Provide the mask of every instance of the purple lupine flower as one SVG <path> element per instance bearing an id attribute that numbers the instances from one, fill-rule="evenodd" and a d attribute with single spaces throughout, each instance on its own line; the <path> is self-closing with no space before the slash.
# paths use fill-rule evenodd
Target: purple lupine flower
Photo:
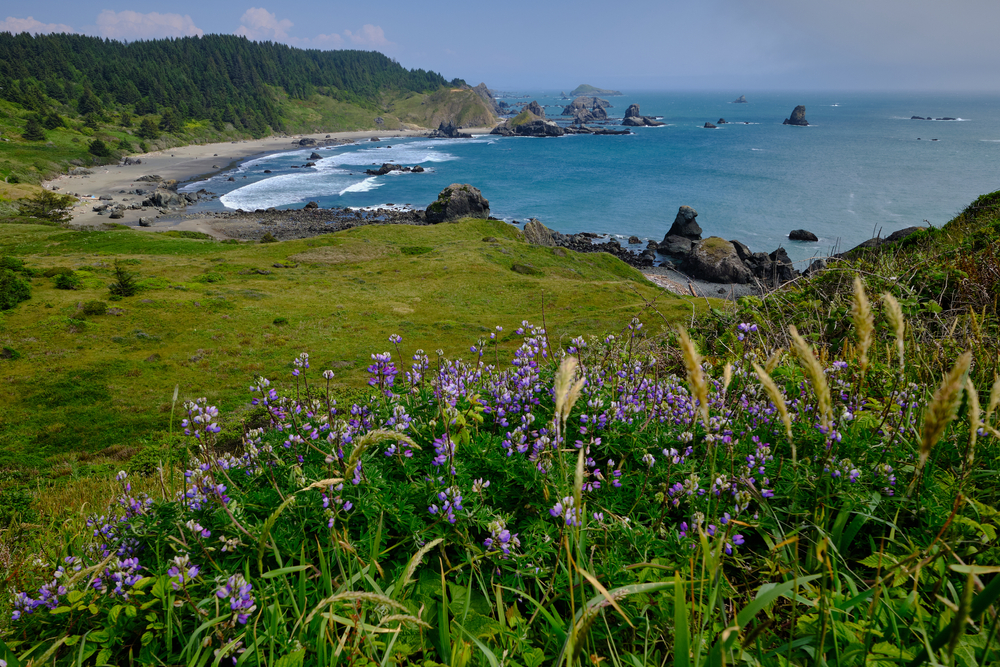
<path id="1" fill-rule="evenodd" d="M 246 624 L 251 613 L 256 610 L 255 600 L 251 595 L 252 585 L 246 581 L 242 575 L 237 574 L 229 577 L 227 581 L 216 592 L 216 596 L 220 599 L 229 598 L 230 608 L 236 617 L 236 621 L 242 625 Z"/>

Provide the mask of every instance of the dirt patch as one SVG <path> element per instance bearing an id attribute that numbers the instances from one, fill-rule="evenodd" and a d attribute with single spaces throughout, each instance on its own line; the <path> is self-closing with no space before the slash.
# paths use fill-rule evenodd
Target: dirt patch
<path id="1" fill-rule="evenodd" d="M 363 245 L 357 244 L 338 246 L 329 246 L 313 249 L 290 256 L 288 260 L 311 264 L 323 264 L 327 265 L 364 263 L 398 253 L 385 246 L 367 244 Z"/>

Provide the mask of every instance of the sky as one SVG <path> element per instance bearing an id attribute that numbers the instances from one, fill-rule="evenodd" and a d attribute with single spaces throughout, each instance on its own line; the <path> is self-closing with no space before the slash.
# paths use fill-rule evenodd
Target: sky
<path id="1" fill-rule="evenodd" d="M 0 10 L 0 32 L 73 32 L 127 41 L 217 33 L 242 35 L 257 41 L 276 41 L 303 48 L 377 50 L 410 68 L 434 70 L 445 76 L 508 91 L 569 90 L 581 83 L 626 90 L 863 90 L 976 91 L 1000 91 L 1000 42 L 993 33 L 1000 22 L 1000 0 L 704 0 L 698 3 L 677 0 L 541 2 L 530 4 L 452 2 L 447 0 L 394 0 L 343 2 L 249 0 L 256 3 L 174 0 L 161 11 L 148 11 L 149 5 L 123 1 L 37 0 Z"/>

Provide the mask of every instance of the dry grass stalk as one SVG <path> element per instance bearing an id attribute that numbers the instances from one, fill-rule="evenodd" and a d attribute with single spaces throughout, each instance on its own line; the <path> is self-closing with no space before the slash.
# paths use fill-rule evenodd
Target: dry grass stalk
<path id="1" fill-rule="evenodd" d="M 886 314 L 895 334 L 896 344 L 896 348 L 901 372 L 905 367 L 905 362 L 904 358 L 905 350 L 905 328 L 906 322 L 900 304 L 891 294 L 885 293 L 882 298 L 886 308 Z"/>
<path id="2" fill-rule="evenodd" d="M 982 420 L 985 423 L 989 423 L 991 416 L 994 411 L 1000 404 L 1000 376 L 996 377 L 991 390 L 988 406 Z"/>
<path id="3" fill-rule="evenodd" d="M 934 394 L 930 403 L 925 411 L 922 428 L 920 449 L 917 469 L 918 473 L 924 466 L 934 445 L 939 441 L 948 425 L 954 417 L 963 383 L 963 378 L 969 369 L 972 357 L 971 352 L 965 352 L 957 361 Z"/>
<path id="4" fill-rule="evenodd" d="M 784 348 L 778 347 L 767 360 L 764 368 L 769 376 L 779 364 L 784 354 Z"/>
<path id="5" fill-rule="evenodd" d="M 558 418 L 565 423 L 575 403 L 578 399 L 584 383 L 583 377 L 574 382 L 578 364 L 577 358 L 568 355 L 561 363 L 555 379 L 554 387 L 555 399 L 555 411 Z"/>
<path id="6" fill-rule="evenodd" d="M 796 447 L 792 436 L 791 421 L 784 398 L 777 385 L 767 372 L 757 364 L 753 363 L 754 370 L 759 380 L 777 409 L 784 425 L 787 438 L 791 447 L 793 464 L 797 463 L 797 456 Z"/>
<path id="7" fill-rule="evenodd" d="M 708 389 L 707 381 L 701 366 L 702 360 L 686 330 L 678 328 L 681 351 L 689 385 L 694 397 L 699 403 L 699 408 L 704 423 L 707 428 L 709 420 Z"/>
<path id="8" fill-rule="evenodd" d="M 811 347 L 799 334 L 795 325 L 790 325 L 789 330 L 793 345 L 793 350 L 812 386 L 817 399 L 817 405 L 820 414 L 821 424 L 825 431 L 829 432 L 832 422 L 832 405 L 830 392 L 824 371 Z"/>
<path id="9" fill-rule="evenodd" d="M 854 298 L 851 315 L 858 337 L 858 348 L 860 372 L 863 377 L 869 364 L 868 351 L 873 340 L 874 320 L 865 291 L 864 284 L 859 276 L 854 277 Z"/>
<path id="10" fill-rule="evenodd" d="M 733 372 L 733 367 L 731 363 L 727 362 L 724 367 L 723 378 L 723 392 L 726 392 L 730 383 L 731 383 Z"/>

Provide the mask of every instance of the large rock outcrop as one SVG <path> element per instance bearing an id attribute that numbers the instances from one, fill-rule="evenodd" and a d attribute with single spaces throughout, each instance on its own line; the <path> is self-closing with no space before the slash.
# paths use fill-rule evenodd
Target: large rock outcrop
<path id="1" fill-rule="evenodd" d="M 550 247 L 556 246 L 553 236 L 553 232 L 542 223 L 536 219 L 530 219 L 524 226 L 523 231 L 526 242 L 536 245 Z"/>
<path id="2" fill-rule="evenodd" d="M 626 110 L 622 125 L 635 127 L 642 126 L 663 126 L 665 123 L 657 121 L 650 117 L 645 117 L 640 114 L 640 107 L 638 103 L 633 103 Z"/>
<path id="3" fill-rule="evenodd" d="M 797 105 L 794 109 L 790 117 L 784 120 L 783 125 L 808 126 L 809 124 L 805 117 L 805 105 Z"/>
<path id="4" fill-rule="evenodd" d="M 432 131 L 428 136 L 430 138 L 472 138 L 471 134 L 461 132 L 459 128 L 455 126 L 452 122 L 445 123 L 442 121 L 437 129 Z"/>
<path id="5" fill-rule="evenodd" d="M 695 244 L 685 262 L 688 271 L 693 277 L 711 282 L 744 284 L 750 282 L 753 278 L 752 273 L 741 260 L 734 245 L 719 237 L 710 237 Z"/>
<path id="6" fill-rule="evenodd" d="M 480 190 L 468 184 L 456 184 L 450 185 L 441 191 L 437 200 L 428 206 L 425 212 L 425 218 L 428 223 L 437 223 L 456 220 L 469 217 L 476 218 L 488 218 L 490 212 L 488 200 L 484 198 Z"/>
<path id="7" fill-rule="evenodd" d="M 528 111 L 536 116 L 541 119 L 545 119 L 545 111 L 537 101 L 538 100 L 534 100 L 527 105 L 526 104 L 525 110 Z"/>
<path id="8" fill-rule="evenodd" d="M 737 104 L 744 104 L 748 103 L 747 99 L 746 99 L 745 95 L 741 95 L 741 96 L 732 102 L 732 103 Z"/>
<path id="9" fill-rule="evenodd" d="M 677 236 L 686 238 L 695 241 L 701 240 L 702 228 L 697 224 L 696 219 L 698 214 L 696 210 L 689 206 L 683 205 L 679 209 L 674 221 L 664 238 L 664 243 L 671 236 Z"/>
<path id="10" fill-rule="evenodd" d="M 471 88 L 486 104 L 495 116 L 500 116 L 502 112 L 501 108 L 497 101 L 492 94 L 485 83 L 481 83 L 478 85 Z"/>
<path id="11" fill-rule="evenodd" d="M 596 105 L 605 109 L 613 107 L 607 100 L 596 97 L 586 96 L 576 97 L 569 105 L 567 105 L 564 109 L 561 115 L 566 116 L 575 116 L 578 111 L 585 109 L 593 109 Z"/>

